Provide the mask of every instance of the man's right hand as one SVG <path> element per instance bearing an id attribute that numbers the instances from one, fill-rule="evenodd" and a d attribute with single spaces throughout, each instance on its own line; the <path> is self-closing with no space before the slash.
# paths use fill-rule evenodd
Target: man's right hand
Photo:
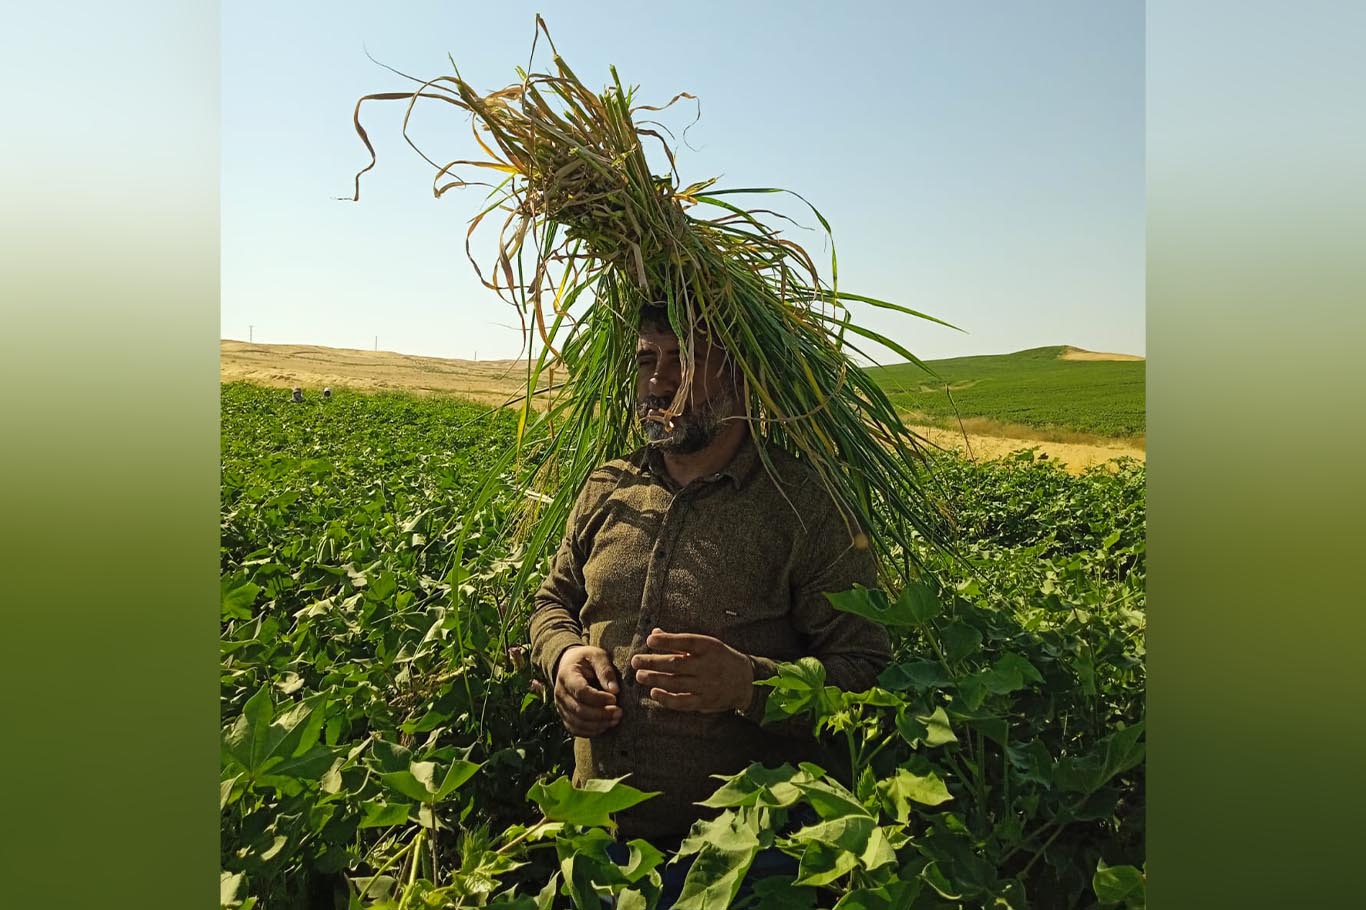
<path id="1" fill-rule="evenodd" d="M 572 647 L 564 651 L 559 661 L 555 683 L 555 704 L 565 726 L 573 735 L 583 737 L 595 736 L 615 726 L 621 720 L 622 712 L 616 701 L 619 688 L 618 676 L 606 651 L 601 648 L 585 645 Z"/>

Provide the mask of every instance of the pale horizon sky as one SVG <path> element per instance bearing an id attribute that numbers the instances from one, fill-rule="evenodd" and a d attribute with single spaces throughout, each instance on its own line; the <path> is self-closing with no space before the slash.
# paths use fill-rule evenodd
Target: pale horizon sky
<path id="1" fill-rule="evenodd" d="M 368 157 L 350 122 L 357 97 L 411 86 L 366 58 L 366 54 L 423 79 L 450 72 L 449 53 L 473 85 L 490 90 L 515 81 L 530 52 L 535 12 L 544 14 L 561 55 L 590 87 L 607 83 L 610 63 L 653 104 L 686 90 L 698 96 L 702 112 L 678 158 L 684 182 L 717 175 L 724 186 L 779 186 L 803 194 L 831 221 L 839 257 L 841 289 L 894 301 L 960 325 L 967 335 L 898 314 L 859 307 L 855 317 L 928 359 L 1068 344 L 1093 350 L 1144 354 L 1144 11 L 1142 2 L 934 3 L 694 3 L 688 6 L 614 2 L 322 4 L 239 0 L 222 8 L 222 337 L 254 341 L 371 349 L 454 358 L 515 356 L 522 342 L 514 312 L 480 285 L 463 251 L 466 225 L 484 197 L 476 188 L 432 198 L 432 170 L 401 140 L 399 105 L 375 103 L 362 114 L 380 161 L 362 181 L 360 204 L 339 201 Z M 432 156 L 459 157 L 471 151 L 466 120 L 445 105 L 417 109 L 412 132 Z M 791 237 L 829 264 L 817 232 L 794 230 Z M 664 122 L 687 127 L 695 110 L 682 102 Z M 538 70 L 551 63 L 541 44 Z"/>

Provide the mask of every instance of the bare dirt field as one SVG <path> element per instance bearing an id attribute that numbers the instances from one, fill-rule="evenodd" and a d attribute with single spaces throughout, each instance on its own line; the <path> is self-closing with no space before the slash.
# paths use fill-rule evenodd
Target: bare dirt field
<path id="1" fill-rule="evenodd" d="M 272 345 L 223 340 L 220 347 L 220 373 L 222 382 L 241 381 L 285 389 L 299 385 L 312 395 L 327 387 L 369 391 L 396 391 L 457 396 L 491 406 L 501 405 L 520 395 L 525 387 L 525 362 L 508 360 L 478 361 L 433 358 L 388 352 L 341 349 L 307 345 Z M 984 420 L 966 421 L 961 431 L 916 424 L 915 431 L 935 445 L 969 453 L 982 461 L 1031 447 L 1075 473 L 1120 456 L 1145 459 L 1143 439 L 1112 440 L 1079 434 L 1034 431 L 1026 427 L 994 424 Z M 1070 359 L 1142 360 L 1134 355 L 1106 354 L 1069 349 L 1063 356 Z"/>
<path id="2" fill-rule="evenodd" d="M 917 425 L 912 428 L 934 445 L 967 453 L 977 460 L 989 460 L 1017 451 L 1033 448 L 1041 456 L 1060 462 L 1072 473 L 1077 473 L 1119 457 L 1131 457 L 1143 462 L 1146 458 L 1145 449 L 1135 440 L 1098 441 L 1090 443 L 1053 441 L 1048 439 L 1030 438 L 1024 435 L 995 435 L 969 431 L 967 433 L 935 427 Z"/>
<path id="3" fill-rule="evenodd" d="M 1146 358 L 1138 355 L 1118 353 L 1095 352 L 1069 346 L 1064 346 L 1064 350 L 1059 359 L 1078 361 L 1141 361 Z"/>
<path id="4" fill-rule="evenodd" d="M 476 361 L 434 358 L 379 351 L 343 349 L 306 345 L 270 345 L 224 340 L 220 344 L 220 381 L 246 381 L 270 387 L 290 388 L 297 385 L 315 393 L 325 387 L 370 391 L 402 391 L 414 393 L 454 395 L 492 406 L 505 403 L 525 389 L 525 361 L 506 360 Z"/>

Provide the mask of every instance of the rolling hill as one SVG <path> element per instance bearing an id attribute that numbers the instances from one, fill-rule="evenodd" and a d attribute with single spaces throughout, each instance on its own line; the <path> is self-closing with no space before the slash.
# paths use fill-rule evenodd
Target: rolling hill
<path id="1" fill-rule="evenodd" d="M 1146 433 L 1145 400 L 1146 361 L 1133 355 L 1096 353 L 1066 345 L 1029 349 L 1009 354 L 976 356 L 926 361 L 937 377 L 914 364 L 907 363 L 869 369 L 896 405 L 930 422 L 943 425 L 975 419 L 1047 430 L 1063 430 L 1112 437 L 1136 437 Z"/>

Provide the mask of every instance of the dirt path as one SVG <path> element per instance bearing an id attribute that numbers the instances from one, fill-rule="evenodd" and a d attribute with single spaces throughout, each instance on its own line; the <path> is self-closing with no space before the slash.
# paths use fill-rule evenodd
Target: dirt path
<path id="1" fill-rule="evenodd" d="M 518 396 L 525 387 L 524 361 L 477 361 L 442 359 L 393 353 L 299 345 L 270 345 L 224 340 L 220 344 L 220 381 L 245 381 L 276 388 L 302 387 L 311 395 L 326 387 L 371 391 L 403 391 L 415 393 L 455 395 L 494 407 Z M 974 422 L 965 437 L 962 432 L 930 426 L 915 426 L 916 431 L 936 445 L 969 452 L 977 459 L 986 460 L 1031 447 L 1075 473 L 1122 455 L 1144 460 L 1146 451 L 1137 441 L 1096 439 L 1083 442 L 1049 440 L 1043 432 L 1034 437 L 1017 427 L 1010 428 L 1008 436 Z"/>

